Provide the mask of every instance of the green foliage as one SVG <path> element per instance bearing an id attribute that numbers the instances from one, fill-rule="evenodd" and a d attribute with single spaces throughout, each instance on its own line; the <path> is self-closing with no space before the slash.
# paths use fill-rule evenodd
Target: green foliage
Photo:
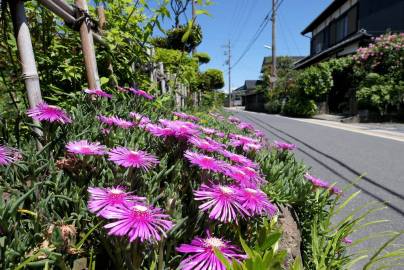
<path id="1" fill-rule="evenodd" d="M 204 91 L 209 91 L 216 90 L 220 89 L 224 87 L 224 80 L 223 73 L 221 70 L 215 69 L 208 69 L 200 75 L 199 86 L 200 89 Z"/>
<path id="2" fill-rule="evenodd" d="M 198 64 L 197 60 L 191 57 L 187 54 L 178 50 L 166 49 L 160 48 L 156 48 L 156 54 L 154 58 L 154 62 L 163 62 L 166 71 L 176 76 L 177 82 L 181 82 L 185 84 L 190 85 L 194 88 L 196 88 L 199 79 Z"/>
<path id="3" fill-rule="evenodd" d="M 360 87 L 356 94 L 359 104 L 363 108 L 375 109 L 382 115 L 388 113 L 389 108 L 396 107 L 395 109 L 397 110 L 397 106 L 404 104 L 404 81 L 395 82 L 391 77 L 387 76 L 383 76 L 376 73 L 368 73 L 360 85 Z"/>
<path id="4" fill-rule="evenodd" d="M 286 115 L 301 117 L 308 117 L 312 116 L 316 114 L 318 110 L 316 103 L 313 100 L 301 98 L 296 97 L 298 98 L 291 98 L 287 100 L 284 107 L 282 112 Z"/>
<path id="5" fill-rule="evenodd" d="M 376 111 L 382 115 L 392 112 L 396 112 L 400 110 L 404 104 L 404 65 L 402 60 L 404 56 L 404 35 L 387 34 L 376 38 L 368 47 L 358 49 L 357 53 L 353 58 L 355 62 L 354 70 L 358 81 L 358 89 L 356 95 L 361 109 L 370 109 Z"/>
<path id="6" fill-rule="evenodd" d="M 192 24 L 192 27 L 188 30 L 189 24 L 181 25 L 172 29 L 168 30 L 165 37 L 157 38 L 153 40 L 153 44 L 158 47 L 162 48 L 178 50 L 183 51 L 190 53 L 194 49 L 202 42 L 202 31 L 201 27 L 197 24 Z"/>
<path id="7" fill-rule="evenodd" d="M 319 100 L 325 97 L 325 96 L 330 90 L 333 85 L 332 73 L 330 68 L 326 63 L 321 63 L 315 66 L 311 66 L 305 69 L 298 75 L 297 80 L 297 86 L 302 94 L 309 99 Z"/>
<path id="8" fill-rule="evenodd" d="M 297 161 L 292 153 L 287 151 L 281 152 L 274 149 L 269 152 L 264 152 L 257 156 L 257 159 L 266 178 L 269 184 L 264 186 L 263 189 L 266 193 L 278 203 L 284 203 L 293 204 L 304 203 L 305 199 L 311 192 L 311 185 L 304 179 L 304 175 L 308 168 L 301 162 Z"/>
<path id="9" fill-rule="evenodd" d="M 208 53 L 200 52 L 196 53 L 194 53 L 193 56 L 195 58 L 198 60 L 199 64 L 206 64 L 210 62 L 211 58 Z"/>
<path id="10" fill-rule="evenodd" d="M 257 232 L 257 238 L 254 247 L 249 247 L 244 239 L 240 237 L 241 245 L 248 258 L 241 263 L 235 260 L 229 262 L 217 249 L 215 252 L 225 266 L 227 270 L 279 270 L 284 269 L 283 265 L 288 251 L 278 249 L 279 243 L 281 239 L 282 233 L 276 225 L 276 219 L 272 219 L 271 222 L 263 220 Z M 297 266 L 294 268 L 303 270 L 303 268 L 296 268 Z"/>

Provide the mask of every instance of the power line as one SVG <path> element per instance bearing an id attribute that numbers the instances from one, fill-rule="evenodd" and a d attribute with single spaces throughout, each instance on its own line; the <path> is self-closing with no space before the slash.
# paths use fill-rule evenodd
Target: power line
<path id="1" fill-rule="evenodd" d="M 244 4 L 244 0 L 237 0 L 239 1 L 234 1 L 236 2 L 234 6 L 232 19 L 230 20 L 229 21 L 229 27 L 228 25 L 229 31 L 228 30 L 229 35 L 229 38 L 233 36 L 235 32 L 234 25 L 238 23 L 239 21 L 240 16 L 242 13 L 243 7 L 245 3 Z"/>
<path id="2" fill-rule="evenodd" d="M 292 33 L 292 32 L 286 23 L 284 25 L 288 34 L 292 40 L 294 46 L 299 55 L 302 55 L 300 48 L 297 44 L 297 43 L 293 34 Z M 281 19 L 283 18 L 280 12 L 279 15 L 279 16 L 283 23 L 285 20 Z"/>
<path id="3" fill-rule="evenodd" d="M 239 32 L 238 30 L 237 38 L 236 36 L 233 46 L 234 47 L 236 47 L 236 45 L 240 38 L 244 32 L 245 28 L 252 13 L 257 3 L 257 1 L 253 1 L 248 3 L 252 3 L 249 8 L 247 12 L 245 13 L 246 15 L 247 16 L 243 19 L 245 20 L 239 20 L 241 28 Z M 237 30 L 240 28 L 238 27 L 233 28 Z"/>
<path id="4" fill-rule="evenodd" d="M 279 0 L 278 4 L 277 2 L 275 8 L 270 10 L 271 11 L 267 13 L 257 30 L 249 44 L 248 44 L 246 48 L 241 55 L 235 62 L 232 67 L 233 69 L 237 64 L 241 63 L 240 62 L 245 56 L 249 51 L 251 48 L 261 35 L 267 26 L 272 17 L 273 14 L 272 13 L 277 11 L 284 1 L 285 0 Z"/>
<path id="5" fill-rule="evenodd" d="M 249 51 L 254 44 L 261 35 L 263 31 L 264 31 L 270 20 L 270 16 L 271 12 L 267 13 L 267 14 L 257 30 L 249 44 L 248 44 L 246 48 L 240 56 L 235 62 L 232 66 L 233 69 L 237 64 L 241 63 L 240 62 L 245 56 Z"/>

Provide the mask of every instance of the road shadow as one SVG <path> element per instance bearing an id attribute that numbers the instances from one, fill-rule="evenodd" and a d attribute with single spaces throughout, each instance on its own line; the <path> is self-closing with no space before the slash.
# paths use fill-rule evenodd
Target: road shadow
<path id="1" fill-rule="evenodd" d="M 266 127 L 269 127 L 278 132 L 289 137 L 310 149 L 315 152 L 333 161 L 350 172 L 360 177 L 361 173 L 350 167 L 346 164 L 330 155 L 319 150 L 296 137 L 273 126 L 258 119 L 251 116 L 241 115 L 243 117 L 254 123 L 259 126 L 263 129 L 289 143 L 293 143 L 282 135 L 278 134 L 271 130 Z M 350 179 L 347 178 L 337 171 L 322 161 L 306 151 L 298 147 L 298 151 L 299 151 L 311 158 L 317 162 L 325 168 L 339 177 L 344 180 L 348 182 L 353 186 L 362 190 L 366 194 L 388 206 L 396 212 L 403 216 L 404 216 L 404 211 L 388 202 L 387 202 L 382 198 L 372 193 L 365 188 L 358 185 Z M 390 194 L 394 195 L 404 201 L 404 197 L 403 195 L 381 185 L 374 180 L 363 175 L 362 179 L 368 182 Z"/>

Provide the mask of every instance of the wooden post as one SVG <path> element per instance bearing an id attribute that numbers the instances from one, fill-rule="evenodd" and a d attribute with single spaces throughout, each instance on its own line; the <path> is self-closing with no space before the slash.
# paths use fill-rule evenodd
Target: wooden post
<path id="1" fill-rule="evenodd" d="M 96 9 L 97 10 L 98 22 L 99 23 L 98 28 L 99 34 L 100 32 L 103 36 L 105 34 L 104 31 L 105 26 L 106 22 L 105 10 L 103 4 L 99 5 L 98 5 Z M 114 75 L 114 71 L 112 63 L 110 58 L 108 58 L 107 62 L 108 66 L 108 70 L 110 73 L 110 85 L 113 85 L 111 86 L 115 87 L 119 84 L 118 83 L 115 76 Z"/>
<path id="2" fill-rule="evenodd" d="M 161 91 L 163 95 L 167 92 L 166 87 L 166 77 L 164 71 L 164 66 L 162 62 L 159 62 L 158 65 L 159 70 L 161 77 Z"/>
<path id="3" fill-rule="evenodd" d="M 14 29 L 22 70 L 22 77 L 24 80 L 30 108 L 35 108 L 42 100 L 39 78 L 30 34 L 25 11 L 23 0 L 9 0 L 9 3 Z M 40 128 L 34 128 L 34 132 L 39 136 L 42 136 L 43 134 Z M 34 124 L 40 127 L 40 122 L 34 120 Z M 37 140 L 37 147 L 41 150 L 42 146 Z"/>
<path id="4" fill-rule="evenodd" d="M 84 20 L 80 27 L 80 35 L 86 70 L 88 85 L 89 89 L 99 89 L 101 88 L 97 65 L 96 60 L 94 45 L 91 26 L 89 20 Z M 86 0 L 74 0 L 77 7 L 85 12 L 88 12 L 88 6 Z"/>
<path id="5" fill-rule="evenodd" d="M 106 21 L 105 12 L 104 6 L 103 5 L 99 5 L 98 7 L 97 5 L 97 13 L 99 21 L 98 24 L 99 22 L 99 29 L 101 33 L 104 29 Z"/>

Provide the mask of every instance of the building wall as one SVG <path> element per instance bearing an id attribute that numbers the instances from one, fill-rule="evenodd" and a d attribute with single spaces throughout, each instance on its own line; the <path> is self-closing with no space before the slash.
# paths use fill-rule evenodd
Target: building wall
<path id="1" fill-rule="evenodd" d="M 318 26 L 312 31 L 312 35 L 314 36 L 330 24 L 331 21 L 338 18 L 338 17 L 349 9 L 359 1 L 357 0 L 347 0 L 345 4 L 344 4 Z M 378 1 L 383 1 L 381 0 L 375 0 Z"/>
<path id="2" fill-rule="evenodd" d="M 404 0 L 360 0 L 359 11 L 359 27 L 367 30 L 370 34 L 377 35 L 382 34 L 389 30 L 393 32 L 404 32 Z"/>

